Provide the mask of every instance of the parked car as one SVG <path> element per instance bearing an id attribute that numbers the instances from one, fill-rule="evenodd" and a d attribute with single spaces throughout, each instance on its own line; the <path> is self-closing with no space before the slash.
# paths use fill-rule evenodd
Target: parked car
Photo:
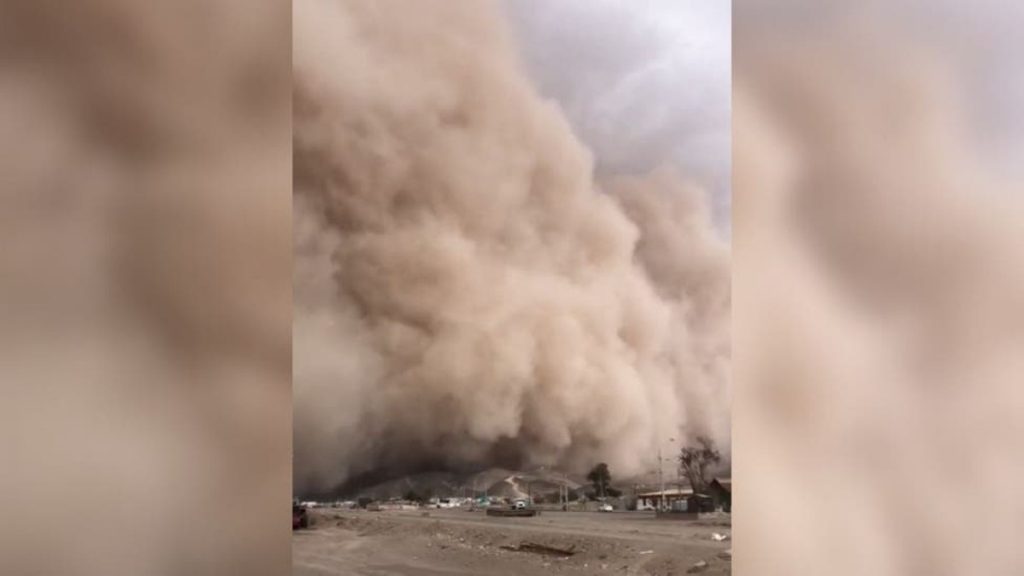
<path id="1" fill-rule="evenodd" d="M 598 507 L 598 511 L 603 512 L 612 512 L 614 511 L 614 507 L 610 504 L 606 503 L 603 503 Z"/>

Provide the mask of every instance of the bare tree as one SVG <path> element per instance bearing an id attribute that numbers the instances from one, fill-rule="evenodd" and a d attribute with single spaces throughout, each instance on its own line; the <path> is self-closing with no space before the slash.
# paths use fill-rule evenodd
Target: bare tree
<path id="1" fill-rule="evenodd" d="M 602 462 L 596 465 L 588 474 L 586 478 L 593 484 L 596 496 L 602 498 L 607 495 L 611 481 L 611 475 L 607 464 Z"/>
<path id="2" fill-rule="evenodd" d="M 708 485 L 707 472 L 709 467 L 721 461 L 721 456 L 710 437 L 698 436 L 694 445 L 686 446 L 681 449 L 679 459 L 680 469 L 683 475 L 688 479 L 695 494 L 704 494 Z"/>

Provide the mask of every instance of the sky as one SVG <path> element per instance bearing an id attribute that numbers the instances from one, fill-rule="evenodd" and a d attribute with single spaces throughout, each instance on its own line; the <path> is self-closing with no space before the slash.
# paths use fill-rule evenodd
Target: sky
<path id="1" fill-rule="evenodd" d="M 542 95 L 559 102 L 579 138 L 594 151 L 598 175 L 646 172 L 662 164 L 674 165 L 685 176 L 704 186 L 713 196 L 716 220 L 723 230 L 729 227 L 731 152 L 731 2 L 719 0 L 561 0 L 503 0 L 523 58 Z"/>

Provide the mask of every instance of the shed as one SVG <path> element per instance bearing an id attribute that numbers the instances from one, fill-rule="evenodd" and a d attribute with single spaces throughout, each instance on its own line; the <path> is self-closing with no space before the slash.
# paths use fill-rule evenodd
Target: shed
<path id="1" fill-rule="evenodd" d="M 714 500 L 716 508 L 721 508 L 727 512 L 731 512 L 731 478 L 720 478 L 716 477 L 708 485 L 708 493 Z"/>

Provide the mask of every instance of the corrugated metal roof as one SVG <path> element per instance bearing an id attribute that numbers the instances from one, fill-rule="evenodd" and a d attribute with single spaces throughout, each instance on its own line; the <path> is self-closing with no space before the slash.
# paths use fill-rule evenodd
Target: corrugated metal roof
<path id="1" fill-rule="evenodd" d="M 673 488 L 664 490 L 664 496 L 684 496 L 693 494 L 692 488 Z M 655 491 L 653 492 L 640 493 L 636 496 L 642 498 L 659 497 L 662 495 L 662 491 Z"/>

